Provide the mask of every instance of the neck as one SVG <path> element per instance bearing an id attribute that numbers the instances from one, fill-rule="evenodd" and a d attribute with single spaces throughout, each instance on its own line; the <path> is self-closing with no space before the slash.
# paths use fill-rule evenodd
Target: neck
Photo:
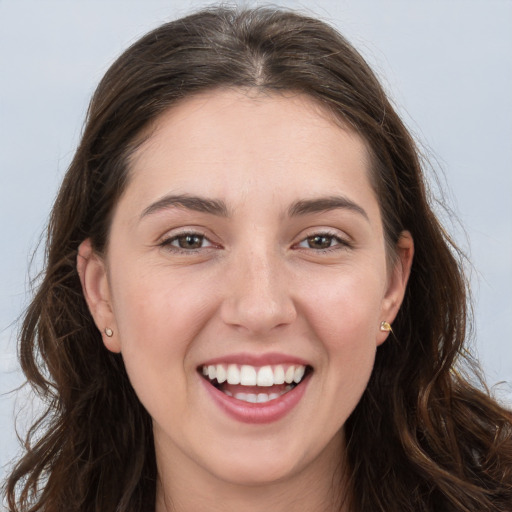
<path id="1" fill-rule="evenodd" d="M 306 510 L 310 512 L 348 512 L 346 503 L 347 487 L 347 473 L 344 461 L 344 442 L 338 438 L 332 441 L 319 456 L 304 468 L 278 481 L 253 484 L 235 483 L 219 479 L 204 469 L 197 466 L 193 468 L 183 460 L 170 464 L 168 459 L 158 461 L 159 480 L 157 485 L 156 512 L 238 512 L 242 510 L 246 512 L 288 512 L 292 510 Z"/>

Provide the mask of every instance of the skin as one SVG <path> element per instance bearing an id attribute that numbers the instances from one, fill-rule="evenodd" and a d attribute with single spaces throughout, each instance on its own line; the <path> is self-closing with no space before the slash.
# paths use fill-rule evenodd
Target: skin
<path id="1" fill-rule="evenodd" d="M 114 212 L 107 254 L 94 254 L 88 239 L 81 244 L 78 265 L 85 296 L 98 329 L 112 328 L 113 337 L 102 336 L 107 349 L 122 353 L 132 385 L 153 419 L 158 470 L 157 511 L 235 511 L 337 510 L 347 491 L 342 484 L 345 475 L 343 425 L 361 397 L 371 373 L 377 348 L 390 334 L 380 330 L 381 321 L 393 321 L 403 298 L 413 255 L 413 242 L 408 233 L 402 233 L 392 265 L 387 258 L 378 201 L 368 179 L 369 159 L 365 143 L 357 134 L 335 122 L 313 100 L 301 95 L 264 95 L 249 90 L 213 91 L 185 100 L 161 116 L 132 160 L 129 183 Z M 314 369 L 302 399 L 285 417 L 267 424 L 245 424 L 227 415 L 211 400 L 196 369 L 207 360 L 241 353 L 262 355 L 270 352 L 303 357 Z M 224 202 L 226 215 L 201 212 L 177 205 L 153 206 L 165 196 L 183 194 Z M 290 216 L 290 206 L 302 201 L 341 196 L 357 207 L 340 207 Z M 180 248 L 177 236 L 188 232 L 200 235 L 197 249 Z M 323 235 L 321 247 L 314 236 Z"/>

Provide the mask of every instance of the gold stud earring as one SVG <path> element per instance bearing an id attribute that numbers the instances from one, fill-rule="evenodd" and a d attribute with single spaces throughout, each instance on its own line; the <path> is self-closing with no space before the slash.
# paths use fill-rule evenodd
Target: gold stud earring
<path id="1" fill-rule="evenodd" d="M 105 335 L 108 337 L 112 337 L 113 335 L 113 330 L 111 328 L 107 327 L 104 330 Z"/>
<path id="2" fill-rule="evenodd" d="M 388 322 L 384 321 L 382 321 L 380 325 L 380 330 L 384 332 L 392 332 L 392 328 L 390 324 Z"/>

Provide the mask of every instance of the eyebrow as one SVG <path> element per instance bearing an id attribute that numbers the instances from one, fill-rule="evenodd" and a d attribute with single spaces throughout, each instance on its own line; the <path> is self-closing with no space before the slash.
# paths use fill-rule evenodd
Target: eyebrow
<path id="1" fill-rule="evenodd" d="M 224 217 L 228 217 L 228 210 L 224 202 L 219 200 L 203 198 L 203 197 L 184 195 L 167 195 L 153 203 L 144 210 L 141 215 L 141 218 L 163 210 L 175 207 L 179 207 L 203 213 L 211 214 Z"/>
<path id="2" fill-rule="evenodd" d="M 305 215 L 338 209 L 346 209 L 357 213 L 363 216 L 366 220 L 370 220 L 366 212 L 363 208 L 351 200 L 343 196 L 330 196 L 328 197 L 323 197 L 307 200 L 301 200 L 292 204 L 288 211 L 288 215 L 291 217 Z"/>
<path id="3" fill-rule="evenodd" d="M 206 213 L 223 217 L 229 217 L 229 212 L 227 206 L 222 200 L 210 199 L 202 197 L 183 194 L 181 195 L 169 195 L 165 196 L 148 206 L 141 214 L 141 218 L 169 208 L 179 207 L 203 213 Z M 329 196 L 297 201 L 292 204 L 288 210 L 288 216 L 294 217 L 323 212 L 338 209 L 344 209 L 352 211 L 362 215 L 365 219 L 370 220 L 364 209 L 351 200 L 343 196 Z"/>

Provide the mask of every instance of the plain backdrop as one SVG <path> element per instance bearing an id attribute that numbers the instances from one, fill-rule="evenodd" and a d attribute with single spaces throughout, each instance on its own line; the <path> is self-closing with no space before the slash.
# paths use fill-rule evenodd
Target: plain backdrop
<path id="1" fill-rule="evenodd" d="M 503 400 L 512 399 L 512 2 L 505 0 L 419 0 L 413 1 L 317 0 L 296 3 L 292 0 L 273 3 L 301 10 L 333 23 L 353 42 L 379 74 L 403 118 L 422 145 L 439 178 L 440 186 L 433 186 L 435 194 L 442 194 L 455 214 L 440 213 L 446 226 L 472 260 L 471 277 L 475 299 L 476 343 L 473 349 L 480 357 L 490 385 L 505 381 L 498 390 Z M 102 75 L 120 52 L 144 33 L 163 22 L 187 14 L 206 2 L 141 0 L 94 0 L 56 1 L 0 0 L 0 441 L 0 478 L 5 474 L 7 461 L 19 450 L 14 429 L 14 409 L 31 403 L 26 392 L 8 393 L 22 381 L 16 360 L 16 319 L 28 302 L 29 263 L 47 220 L 52 201 L 78 141 L 89 98 Z M 31 276 L 41 268 L 41 250 L 33 259 Z M 29 422 L 27 408 L 19 417 L 20 429 Z M 258 1 L 242 5 L 262 5 Z"/>

